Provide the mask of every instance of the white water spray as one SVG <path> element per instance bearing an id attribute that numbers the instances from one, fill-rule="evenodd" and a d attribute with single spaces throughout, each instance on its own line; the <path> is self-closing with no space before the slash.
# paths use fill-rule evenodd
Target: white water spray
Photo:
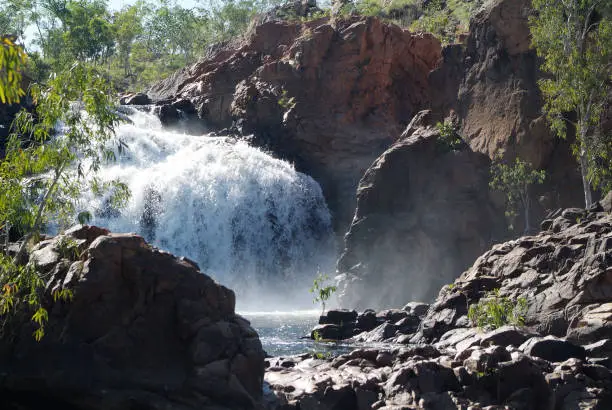
<path id="1" fill-rule="evenodd" d="M 116 232 L 137 232 L 157 246 L 179 255 L 187 256 L 199 263 L 201 270 L 236 291 L 239 309 L 270 310 L 311 306 L 307 287 L 319 268 L 329 271 L 334 262 L 335 252 L 329 212 L 318 184 L 306 175 L 296 172 L 291 164 L 277 159 L 243 142 L 220 137 L 186 135 L 163 130 L 158 119 L 151 114 L 136 112 L 130 117 L 134 123 L 121 125 L 116 133 L 128 145 L 128 151 L 121 155 L 117 162 L 101 168 L 100 177 L 108 180 L 117 178 L 128 184 L 132 197 L 127 207 L 119 211 L 110 208 L 103 199 L 95 199 L 89 195 L 84 198 L 83 205 L 92 211 L 94 224 L 106 227 Z"/>

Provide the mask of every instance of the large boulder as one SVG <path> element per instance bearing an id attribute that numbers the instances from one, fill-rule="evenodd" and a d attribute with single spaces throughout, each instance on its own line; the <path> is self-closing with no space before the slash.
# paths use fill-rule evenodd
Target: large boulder
<path id="1" fill-rule="evenodd" d="M 345 238 L 345 249 L 338 263 L 338 271 L 341 275 L 340 296 L 343 305 L 356 308 L 401 306 L 410 300 L 431 300 L 442 285 L 449 283 L 494 241 L 504 237 L 503 211 L 495 207 L 489 196 L 488 179 L 489 160 L 485 155 L 474 152 L 466 146 L 455 149 L 445 146 L 437 128 L 421 126 L 413 123 L 399 140 L 373 163 L 360 182 L 357 192 L 357 209 L 351 226 Z M 428 118 L 425 112 L 418 118 Z"/>
<path id="2" fill-rule="evenodd" d="M 429 34 L 415 34 L 373 18 L 350 18 L 337 20 L 333 26 L 327 17 L 302 23 L 273 20 L 256 25 L 245 42 L 210 49 L 205 58 L 151 87 L 147 93 L 154 100 L 188 99 L 192 102 L 199 117 L 212 127 L 228 127 L 234 124 L 244 134 L 254 134 L 253 143 L 295 163 L 298 170 L 307 173 L 320 183 L 334 218 L 337 233 L 344 233 L 354 212 L 356 186 L 363 173 L 371 164 L 397 137 L 415 114 L 429 104 L 428 72 L 436 66 L 440 56 L 440 42 Z M 301 2 L 307 8 L 309 2 Z"/>
<path id="3" fill-rule="evenodd" d="M 31 254 L 30 265 L 36 266 L 46 281 L 43 303 L 49 313 L 44 336 L 39 343 L 31 336 L 36 325 L 28 320 L 32 313 L 23 312 L 5 323 L 0 338 L 0 407 L 20 409 L 47 407 L 89 410 L 116 409 L 252 409 L 261 397 L 264 366 L 264 354 L 257 334 L 246 320 L 236 314 L 234 293 L 200 272 L 194 263 L 154 248 L 134 234 L 114 234 L 95 227 L 79 227 L 60 236 L 40 243 Z M 74 295 L 71 301 L 54 301 L 50 295 L 61 289 L 70 289 Z"/>

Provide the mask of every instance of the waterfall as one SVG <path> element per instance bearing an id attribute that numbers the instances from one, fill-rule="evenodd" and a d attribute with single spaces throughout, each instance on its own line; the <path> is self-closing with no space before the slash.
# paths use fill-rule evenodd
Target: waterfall
<path id="1" fill-rule="evenodd" d="M 311 177 L 295 171 L 293 166 L 241 141 L 225 137 L 195 136 L 164 130 L 156 116 L 137 111 L 129 116 L 133 123 L 119 126 L 116 134 L 129 146 L 116 162 L 103 166 L 99 175 L 103 180 L 118 178 L 129 185 L 132 196 L 126 208 L 119 210 L 110 209 L 104 198 L 94 198 L 90 193 L 83 197 L 82 205 L 92 212 L 92 224 L 106 227 L 115 232 L 136 232 L 156 246 L 178 255 L 186 256 L 198 263 L 202 271 L 236 291 L 239 309 L 280 309 L 301 302 L 302 306 L 312 306 L 307 288 L 319 268 L 328 272 L 333 267 L 335 252 L 329 212 L 319 186 Z"/>

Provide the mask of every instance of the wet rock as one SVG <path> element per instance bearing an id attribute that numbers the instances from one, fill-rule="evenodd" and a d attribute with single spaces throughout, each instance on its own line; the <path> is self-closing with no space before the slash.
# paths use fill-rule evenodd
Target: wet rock
<path id="1" fill-rule="evenodd" d="M 325 324 L 321 325 L 317 325 L 311 332 L 311 338 L 315 340 L 321 339 L 326 340 L 338 340 L 342 339 L 342 335 L 340 326 L 333 324 Z"/>
<path id="2" fill-rule="evenodd" d="M 414 315 L 420 318 L 424 316 L 427 312 L 429 308 L 429 304 L 417 302 L 408 302 L 402 309 L 405 311 L 410 315 Z"/>
<path id="3" fill-rule="evenodd" d="M 366 310 L 359 314 L 357 318 L 356 326 L 359 330 L 363 332 L 372 330 L 380 324 L 377 318 L 375 310 Z"/>
<path id="4" fill-rule="evenodd" d="M 125 95 L 120 98 L 120 104 L 125 105 L 147 105 L 152 103 L 152 102 L 148 95 L 144 93 L 136 93 L 134 94 L 129 94 Z"/>
<path id="5" fill-rule="evenodd" d="M 154 112 L 158 117 L 164 126 L 171 126 L 177 124 L 180 120 L 180 113 L 173 105 L 167 104 L 163 104 L 154 108 Z"/>
<path id="6" fill-rule="evenodd" d="M 355 310 L 341 310 L 338 309 L 334 310 L 329 310 L 325 315 L 320 317 L 319 324 L 332 324 L 341 325 L 347 323 L 356 322 L 358 314 Z"/>

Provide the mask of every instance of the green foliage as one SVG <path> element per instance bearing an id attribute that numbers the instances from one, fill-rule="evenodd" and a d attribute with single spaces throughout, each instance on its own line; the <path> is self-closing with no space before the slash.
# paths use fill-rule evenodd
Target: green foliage
<path id="1" fill-rule="evenodd" d="M 531 186 L 537 184 L 542 184 L 546 178 L 546 174 L 545 170 L 534 170 L 530 164 L 516 157 L 514 164 L 506 164 L 499 157 L 492 162 L 490 186 L 493 190 L 498 190 L 504 193 L 506 197 L 506 215 L 509 221 L 513 221 L 521 209 L 523 211 L 525 219 L 525 232 L 529 231 L 530 227 L 530 221 L 529 216 L 531 200 L 529 192 Z M 513 229 L 512 222 L 509 229 Z"/>
<path id="2" fill-rule="evenodd" d="M 22 72 L 24 71 L 27 60 L 26 55 L 20 46 L 16 45 L 12 39 L 2 36 L 0 39 L 0 102 L 3 104 L 9 104 L 18 103 L 25 94 L 22 88 Z"/>
<path id="3" fill-rule="evenodd" d="M 472 323 L 480 328 L 485 328 L 489 327 L 495 329 L 508 324 L 518 326 L 524 326 L 528 307 L 527 300 L 522 297 L 515 302 L 505 297 L 501 297 L 499 293 L 499 289 L 496 289 L 480 299 L 478 303 L 470 306 L 468 312 L 468 317 Z"/>
<path id="4" fill-rule="evenodd" d="M 538 54 L 544 60 L 542 69 L 550 74 L 538 82 L 545 99 L 545 110 L 552 129 L 561 137 L 566 137 L 568 129 L 576 131 L 576 139 L 574 152 L 580 162 L 586 206 L 591 206 L 591 186 L 598 188 L 606 188 L 610 186 L 610 167 L 611 137 L 602 134 L 600 130 L 602 115 L 609 93 L 612 75 L 612 7 L 610 2 L 602 0 L 533 0 L 534 15 L 529 20 L 533 44 Z"/>
<path id="5" fill-rule="evenodd" d="M 432 33 L 444 43 L 451 43 L 455 40 L 459 24 L 458 20 L 453 16 L 452 11 L 448 8 L 442 8 L 438 3 L 434 3 L 427 9 L 421 17 L 413 22 L 409 28 L 413 31 L 420 31 Z"/>
<path id="6" fill-rule="evenodd" d="M 313 286 L 309 289 L 310 293 L 314 293 L 313 303 L 321 303 L 322 307 L 322 316 L 325 312 L 326 302 L 337 289 L 336 286 L 326 284 L 329 280 L 329 276 L 318 272 L 317 276 L 313 282 Z"/>
<path id="7" fill-rule="evenodd" d="M 295 98 L 293 97 L 288 97 L 287 91 L 283 90 L 279 99 L 278 98 L 278 103 L 280 107 L 286 110 L 289 110 L 294 108 L 296 103 L 295 102 Z"/>
<path id="8" fill-rule="evenodd" d="M 444 149 L 449 151 L 456 150 L 460 149 L 464 143 L 457 131 L 456 127 L 450 122 L 446 121 L 443 123 L 438 122 L 436 125 L 437 130 L 439 131 L 439 135 L 438 142 Z"/>
<path id="9" fill-rule="evenodd" d="M 78 259 L 81 255 L 76 240 L 68 236 L 61 236 L 57 242 L 56 246 L 59 253 L 61 257 L 65 259 L 74 260 Z"/>
<path id="10" fill-rule="evenodd" d="M 76 63 L 69 70 L 54 75 L 44 84 L 31 85 L 30 93 L 36 105 L 36 113 L 21 111 L 16 118 L 14 126 L 16 132 L 9 137 L 4 158 L 0 160 L 0 220 L 4 227 L 17 227 L 24 236 L 17 254 L 12 259 L 6 255 L 0 255 L 0 314 L 5 317 L 11 313 L 28 309 L 33 312 L 31 319 L 37 326 L 33 337 L 39 341 L 44 337 L 48 313 L 41 303 L 41 296 L 44 292 L 45 282 L 32 264 L 21 266 L 21 259 L 30 241 L 38 236 L 47 223 L 52 221 L 60 225 L 69 223 L 76 213 L 78 199 L 85 188 L 99 194 L 107 194 L 111 206 L 121 206 L 129 197 L 128 187 L 119 181 L 101 181 L 95 176 L 102 162 L 114 159 L 114 151 L 108 147 L 114 136 L 114 127 L 119 120 L 112 103 L 112 91 L 102 75 L 89 65 Z M 62 237 L 57 244 L 62 257 L 75 258 L 79 256 L 77 243 Z M 54 301 L 72 299 L 71 290 L 61 289 L 52 293 Z M 0 84 L 3 95 L 14 95 L 20 83 Z M 18 65 L 3 65 L 7 79 L 14 78 Z M 55 131 L 58 124 L 62 124 L 62 133 L 58 135 Z M 120 141 L 116 147 L 119 152 L 125 147 Z M 11 48 L 12 44 L 2 43 Z"/>

